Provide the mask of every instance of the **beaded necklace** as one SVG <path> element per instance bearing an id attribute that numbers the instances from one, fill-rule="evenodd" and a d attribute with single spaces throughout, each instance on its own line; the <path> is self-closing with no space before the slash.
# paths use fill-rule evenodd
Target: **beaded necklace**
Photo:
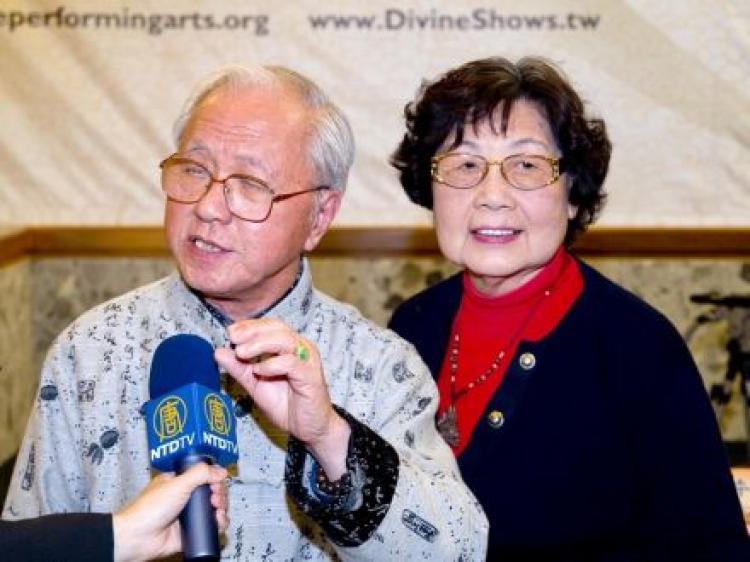
<path id="1" fill-rule="evenodd" d="M 496 373 L 508 349 L 514 348 L 519 342 L 531 319 L 542 303 L 551 293 L 551 289 L 545 289 L 543 295 L 532 307 L 526 317 L 509 340 L 507 346 L 500 350 L 487 369 L 475 379 L 461 389 L 457 389 L 456 382 L 459 365 L 459 354 L 460 336 L 456 326 L 451 337 L 451 343 L 448 358 L 450 369 L 450 403 L 447 409 L 437 418 L 437 427 L 439 432 L 450 446 L 456 448 L 460 443 L 460 434 L 458 429 L 456 405 L 458 400 L 464 397 L 475 388 L 481 385 Z"/>

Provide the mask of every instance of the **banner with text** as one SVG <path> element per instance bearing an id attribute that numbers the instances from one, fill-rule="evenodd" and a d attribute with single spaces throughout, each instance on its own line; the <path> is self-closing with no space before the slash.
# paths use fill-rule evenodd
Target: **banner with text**
<path id="1" fill-rule="evenodd" d="M 529 54 L 545 56 L 560 65 L 595 113 L 605 119 L 615 148 L 607 188 L 610 197 L 599 224 L 614 226 L 750 226 L 750 4 L 744 0 L 688 0 L 680 2 L 565 0 L 444 1 L 340 0 L 319 1 L 225 0 L 2 1 L 0 11 L 0 226 L 60 224 L 153 225 L 161 223 L 163 200 L 159 187 L 158 162 L 173 151 L 171 127 L 185 98 L 200 79 L 224 63 L 282 64 L 304 73 L 320 84 L 350 117 L 357 140 L 357 156 L 338 224 L 364 226 L 429 225 L 430 214 L 407 201 L 387 160 L 403 134 L 403 106 L 411 100 L 421 82 L 469 60 L 498 54 L 513 59 Z"/>

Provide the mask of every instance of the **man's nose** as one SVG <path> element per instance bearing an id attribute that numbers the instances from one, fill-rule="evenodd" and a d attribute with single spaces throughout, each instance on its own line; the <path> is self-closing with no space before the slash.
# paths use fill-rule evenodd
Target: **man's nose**
<path id="1" fill-rule="evenodd" d="M 227 200 L 226 187 L 224 181 L 212 180 L 205 193 L 198 201 L 195 205 L 195 214 L 202 220 L 209 222 L 213 222 L 228 223 L 231 219 L 232 215 L 229 209 Z"/>

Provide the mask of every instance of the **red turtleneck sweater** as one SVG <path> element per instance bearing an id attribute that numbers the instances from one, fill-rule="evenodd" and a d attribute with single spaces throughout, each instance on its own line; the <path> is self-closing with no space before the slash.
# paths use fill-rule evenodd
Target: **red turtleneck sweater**
<path id="1" fill-rule="evenodd" d="M 441 398 L 438 413 L 438 417 L 453 403 L 450 383 L 451 367 L 449 359 L 454 334 L 458 333 L 460 339 L 455 388 L 458 393 L 485 372 L 503 349 L 505 354 L 498 367 L 484 382 L 457 399 L 456 405 L 460 443 L 453 449 L 456 456 L 460 456 L 470 439 L 473 431 L 489 402 L 501 384 L 509 363 L 514 357 L 520 340 L 539 341 L 551 332 L 566 314 L 583 290 L 583 278 L 576 262 L 562 247 L 538 274 L 524 285 L 506 294 L 490 297 L 479 292 L 466 272 L 463 278 L 464 292 L 438 380 L 438 386 Z"/>

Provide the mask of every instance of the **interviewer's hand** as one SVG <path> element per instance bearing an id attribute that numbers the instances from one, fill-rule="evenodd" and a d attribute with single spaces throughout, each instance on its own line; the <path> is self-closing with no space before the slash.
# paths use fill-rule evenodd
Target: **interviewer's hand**
<path id="1" fill-rule="evenodd" d="M 238 322 L 228 327 L 228 335 L 235 348 L 217 348 L 215 355 L 217 362 L 246 389 L 254 402 L 274 424 L 302 441 L 321 465 L 331 480 L 337 480 L 346 470 L 346 456 L 350 431 L 349 425 L 333 408 L 324 376 L 320 356 L 316 346 L 281 321 L 274 319 L 252 319 Z"/>
<path id="2" fill-rule="evenodd" d="M 750 534 L 750 467 L 733 467 L 732 470 L 735 486 L 737 490 L 743 512 L 748 534 Z"/>
<path id="3" fill-rule="evenodd" d="M 227 475 L 226 469 L 216 466 L 211 466 L 201 463 L 192 467 L 180 476 L 165 473 L 156 476 L 136 499 L 132 503 L 113 515 L 114 557 L 115 562 L 124 562 L 148 560 L 173 554 L 181 550 L 180 526 L 177 517 L 189 499 L 192 492 L 199 486 L 208 483 L 211 487 L 211 503 L 216 509 L 216 517 L 220 532 L 225 531 L 228 524 L 227 509 L 228 503 L 226 486 L 223 482 Z"/>

